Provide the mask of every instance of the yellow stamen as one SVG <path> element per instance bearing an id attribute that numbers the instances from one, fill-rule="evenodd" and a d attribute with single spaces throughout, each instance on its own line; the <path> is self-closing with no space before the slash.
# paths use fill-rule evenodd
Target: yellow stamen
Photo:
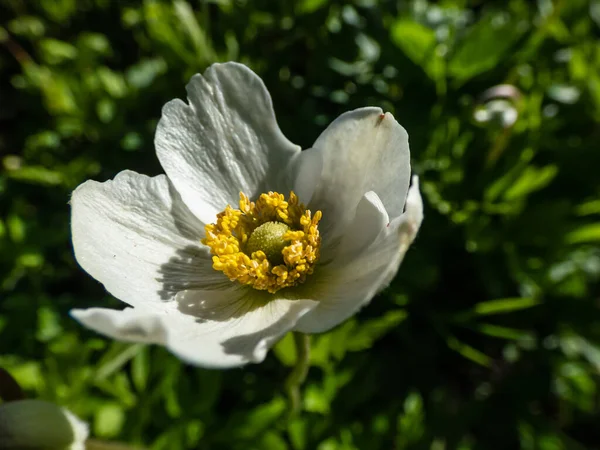
<path id="1" fill-rule="evenodd" d="M 313 214 L 302 205 L 295 194 L 291 191 L 287 202 L 284 195 L 274 192 L 262 193 L 256 202 L 251 202 L 245 194 L 240 193 L 239 209 L 234 209 L 228 205 L 217 217 L 217 223 L 206 225 L 206 237 L 201 242 L 210 247 L 214 269 L 222 272 L 231 280 L 273 293 L 283 288 L 303 283 L 308 275 L 312 274 L 319 257 L 321 239 L 318 230 L 318 224 L 322 216 L 321 210 Z"/>

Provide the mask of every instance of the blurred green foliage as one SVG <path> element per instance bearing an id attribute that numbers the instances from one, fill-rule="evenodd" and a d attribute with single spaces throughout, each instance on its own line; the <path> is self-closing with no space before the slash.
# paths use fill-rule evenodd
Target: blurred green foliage
<path id="1" fill-rule="evenodd" d="M 0 365 L 11 372 L 30 396 L 56 401 L 90 422 L 93 435 L 153 448 L 340 450 L 363 449 L 600 449 L 600 325 L 599 292 L 600 260 L 600 1 L 571 0 L 447 1 L 304 0 L 279 2 L 262 0 L 152 0 L 119 2 L 107 0 L 1 0 L 0 9 Z M 68 316 L 69 308 L 119 304 L 75 264 L 69 243 L 69 193 L 85 179 L 107 180 L 125 168 L 152 175 L 162 171 L 153 152 L 153 133 L 164 102 L 183 95 L 186 80 L 215 61 L 243 61 L 261 75 L 271 92 L 282 129 L 291 140 L 307 148 L 329 122 L 346 110 L 373 104 L 392 112 L 410 133 L 414 171 L 420 175 L 427 209 L 423 228 L 393 284 L 356 317 L 327 334 L 314 336 L 310 375 L 302 393 L 306 412 L 288 424 L 282 384 L 295 357 L 291 338 L 281 341 L 263 364 L 221 373 L 185 366 L 161 348 L 110 342 L 82 328 Z M 480 97 L 484 90 L 500 84 L 514 85 L 521 92 L 501 100 Z"/>

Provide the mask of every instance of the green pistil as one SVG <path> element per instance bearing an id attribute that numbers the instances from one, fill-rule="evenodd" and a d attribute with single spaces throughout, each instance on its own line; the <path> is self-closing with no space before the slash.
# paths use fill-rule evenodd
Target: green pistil
<path id="1" fill-rule="evenodd" d="M 245 253 L 249 255 L 257 251 L 262 250 L 265 254 L 272 265 L 278 265 L 283 263 L 283 256 L 282 251 L 288 244 L 290 240 L 284 240 L 284 235 L 291 230 L 289 226 L 280 222 L 271 221 L 263 224 L 256 228 L 252 233 L 246 244 Z"/>

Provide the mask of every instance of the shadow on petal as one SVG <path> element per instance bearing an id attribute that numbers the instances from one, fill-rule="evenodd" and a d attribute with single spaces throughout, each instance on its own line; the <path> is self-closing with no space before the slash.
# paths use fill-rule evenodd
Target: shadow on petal
<path id="1" fill-rule="evenodd" d="M 161 344 L 166 341 L 166 333 L 163 324 L 157 316 L 146 320 L 137 322 L 133 321 L 126 327 L 125 327 L 120 331 L 119 338 L 127 341 L 136 342 L 156 343 Z"/>
<path id="2" fill-rule="evenodd" d="M 272 294 L 260 292 L 245 286 L 240 286 L 235 288 L 224 290 L 188 290 L 180 292 L 176 297 L 178 304 L 178 310 L 184 314 L 196 317 L 198 322 L 202 323 L 210 321 L 223 322 L 241 318 L 265 306 L 269 301 L 273 299 Z"/>
<path id="3" fill-rule="evenodd" d="M 182 236 L 190 240 L 199 242 L 205 235 L 204 225 L 189 209 L 183 201 L 180 195 L 170 181 L 169 183 L 169 192 L 172 198 L 177 199 L 173 203 L 170 211 L 176 228 Z"/>
<path id="4" fill-rule="evenodd" d="M 200 243 L 198 246 L 188 246 L 182 249 L 176 250 L 173 255 L 168 261 L 161 265 L 158 271 L 159 275 L 157 279 L 161 284 L 162 288 L 159 292 L 160 298 L 165 301 L 172 300 L 179 292 L 187 290 L 222 290 L 231 288 L 232 282 L 220 272 L 215 271 L 212 267 L 212 263 L 210 254 L 207 248 L 203 248 Z"/>
<path id="5" fill-rule="evenodd" d="M 287 332 L 292 329 L 300 318 L 318 305 L 314 300 L 277 298 L 265 291 L 258 291 L 245 286 L 223 291 L 187 291 L 177 294 L 178 310 L 183 314 L 195 317 L 195 321 L 208 333 L 220 336 L 217 340 L 224 354 L 242 356 L 253 362 L 259 362 L 263 360 L 269 348 Z"/>
<path id="6" fill-rule="evenodd" d="M 175 250 L 172 256 L 159 267 L 157 280 L 161 285 L 161 289 L 157 292 L 163 301 L 172 300 L 178 292 L 189 289 L 223 289 L 230 286 L 229 280 L 212 269 L 211 255 L 208 249 L 199 242 L 205 235 L 204 224 L 189 210 L 171 183 L 169 183 L 170 195 L 177 200 L 173 204 L 170 212 L 175 226 L 182 237 L 190 241 L 196 241 L 198 245 L 188 245 L 183 248 Z"/>
<path id="7" fill-rule="evenodd" d="M 292 301 L 285 313 L 277 321 L 266 327 L 252 333 L 238 335 L 225 340 L 221 344 L 225 354 L 234 355 L 252 355 L 249 361 L 256 362 L 261 362 L 265 357 L 268 350 L 286 333 L 292 329 L 300 318 L 314 306 L 309 304 L 313 302 L 302 300 Z"/>

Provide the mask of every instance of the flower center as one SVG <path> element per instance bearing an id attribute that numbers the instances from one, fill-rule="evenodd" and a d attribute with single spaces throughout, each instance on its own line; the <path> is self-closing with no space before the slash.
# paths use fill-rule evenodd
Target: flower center
<path id="1" fill-rule="evenodd" d="M 240 193 L 239 209 L 234 209 L 228 205 L 217 217 L 217 223 L 206 225 L 206 237 L 201 242 L 210 247 L 214 269 L 222 272 L 231 280 L 273 293 L 283 288 L 303 283 L 312 272 L 319 257 L 321 239 L 318 230 L 318 224 L 322 216 L 321 210 L 313 215 L 298 201 L 298 197 L 291 191 L 287 201 L 283 195 L 276 192 L 262 193 L 256 202 L 251 202 L 245 194 Z"/>
<path id="2" fill-rule="evenodd" d="M 289 226 L 282 222 L 270 221 L 259 226 L 253 231 L 248 240 L 245 249 L 245 253 L 250 256 L 255 252 L 262 250 L 271 264 L 278 265 L 284 262 L 283 255 L 283 251 L 290 239 L 285 238 L 287 232 L 291 230 Z"/>

